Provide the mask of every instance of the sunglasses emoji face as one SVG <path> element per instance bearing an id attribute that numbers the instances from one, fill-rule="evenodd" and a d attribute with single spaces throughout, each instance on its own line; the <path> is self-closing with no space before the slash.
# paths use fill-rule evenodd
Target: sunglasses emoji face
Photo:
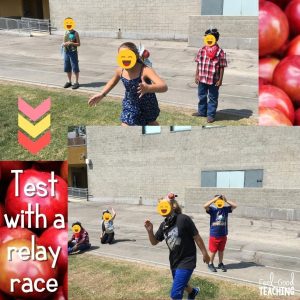
<path id="1" fill-rule="evenodd" d="M 74 232 L 75 234 L 80 232 L 81 230 L 81 226 L 77 224 L 73 226 L 72 227 L 73 234 Z"/>
<path id="2" fill-rule="evenodd" d="M 169 215 L 171 212 L 171 205 L 169 201 L 164 199 L 165 200 L 161 200 L 158 204 L 157 207 L 157 211 L 160 215 L 164 217 Z"/>
<path id="3" fill-rule="evenodd" d="M 104 221 L 110 221 L 112 219 L 112 215 L 110 213 L 106 212 L 102 215 L 104 216 L 102 217 Z"/>
<path id="4" fill-rule="evenodd" d="M 223 200 L 219 198 L 220 199 L 218 199 L 214 202 L 217 208 L 223 208 L 225 203 L 224 200 Z"/>
<path id="5" fill-rule="evenodd" d="M 71 18 L 66 18 L 64 21 L 64 26 L 65 30 L 72 30 L 74 29 L 76 24 L 74 20 Z"/>
<path id="6" fill-rule="evenodd" d="M 126 69 L 130 69 L 134 67 L 137 61 L 137 59 L 136 55 L 132 50 L 124 48 L 121 48 L 118 54 L 117 59 L 118 64 L 121 68 Z"/>
<path id="7" fill-rule="evenodd" d="M 204 37 L 204 44 L 207 46 L 211 47 L 215 45 L 216 43 L 216 39 L 214 35 L 210 34 L 209 34 L 205 36 Z"/>

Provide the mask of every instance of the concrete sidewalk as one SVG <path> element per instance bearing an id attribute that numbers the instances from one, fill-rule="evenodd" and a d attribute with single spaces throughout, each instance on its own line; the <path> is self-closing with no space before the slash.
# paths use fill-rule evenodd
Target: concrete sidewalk
<path id="1" fill-rule="evenodd" d="M 0 31 L 1 41 L 0 50 L 2 54 L 0 58 L 0 78 L 31 82 L 62 87 L 67 78 L 63 72 L 63 62 L 60 51 L 62 36 L 44 36 L 30 37 L 7 35 Z M 194 60 L 198 49 L 189 47 L 186 42 L 164 41 L 148 41 L 141 41 L 150 50 L 154 68 L 168 83 L 169 91 L 158 96 L 159 101 L 181 107 L 192 108 L 196 110 L 198 101 L 197 96 L 197 88 L 194 82 L 194 75 L 196 67 Z M 229 66 L 225 71 L 224 84 L 221 91 L 219 111 L 226 114 L 242 118 L 257 117 L 257 90 L 258 64 L 257 51 L 227 50 L 227 55 Z M 98 91 L 113 75 L 116 64 L 117 49 L 123 40 L 103 38 L 93 38 L 83 37 L 81 41 L 82 45 L 79 50 L 79 56 L 81 73 L 80 78 L 81 89 Z M 120 83 L 110 94 L 123 97 L 124 93 L 124 86 Z M 140 41 L 134 41 L 137 45 Z"/>
<path id="2" fill-rule="evenodd" d="M 196 273 L 207 276 L 211 276 L 242 283 L 255 285 L 259 288 L 259 281 L 270 281 L 270 275 L 274 273 L 274 286 L 279 279 L 287 281 L 294 275 L 294 287 L 300 296 L 300 264 L 299 251 L 300 247 L 299 228 L 300 222 L 273 221 L 265 220 L 252 220 L 235 217 L 233 212 L 229 220 L 229 236 L 225 256 L 225 263 L 228 268 L 227 273 L 219 272 L 214 274 L 208 271 L 207 266 L 203 263 L 199 250 Z M 163 218 L 157 214 L 155 207 L 134 205 L 114 204 L 114 208 L 117 214 L 115 221 L 115 237 L 117 242 L 112 245 L 101 245 L 100 241 L 102 210 L 110 208 L 109 204 L 85 201 L 80 203 L 69 203 L 69 224 L 75 221 L 80 221 L 89 232 L 92 245 L 100 247 L 88 253 L 101 256 L 107 256 L 154 265 L 158 265 L 168 268 L 169 264 L 168 256 L 169 252 L 164 242 L 154 247 L 150 245 L 144 226 L 144 220 L 148 218 L 152 221 L 156 231 Z M 201 214 L 190 214 L 207 246 L 208 239 L 209 215 Z"/>

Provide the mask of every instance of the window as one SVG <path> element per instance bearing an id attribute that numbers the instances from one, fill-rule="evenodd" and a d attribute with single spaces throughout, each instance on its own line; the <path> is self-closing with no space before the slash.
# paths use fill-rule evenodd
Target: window
<path id="1" fill-rule="evenodd" d="M 223 7 L 223 15 L 226 16 L 258 16 L 258 1 L 250 0 L 224 0 Z"/>
<path id="2" fill-rule="evenodd" d="M 171 126 L 171 131 L 174 132 L 189 131 L 190 131 L 192 130 L 192 126 Z"/>
<path id="3" fill-rule="evenodd" d="M 263 186 L 263 170 L 259 169 L 255 169 L 251 170 L 247 170 L 215 171 L 201 171 L 201 187 L 207 187 L 228 188 L 251 188 L 255 187 L 257 188 Z"/>
<path id="4" fill-rule="evenodd" d="M 159 126 L 143 126 L 142 133 L 145 134 L 157 134 L 161 133 L 161 127 Z"/>

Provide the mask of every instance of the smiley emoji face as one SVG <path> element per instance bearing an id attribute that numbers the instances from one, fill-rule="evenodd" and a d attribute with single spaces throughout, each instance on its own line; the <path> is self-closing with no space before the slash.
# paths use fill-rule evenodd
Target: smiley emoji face
<path id="1" fill-rule="evenodd" d="M 162 200 L 160 200 L 157 206 L 157 211 L 160 215 L 164 216 L 164 217 L 169 215 L 171 211 L 171 205 L 169 201 L 164 199 Z"/>
<path id="2" fill-rule="evenodd" d="M 220 209 L 224 207 L 225 201 L 220 198 L 218 199 L 214 202 L 218 209 L 219 207 Z"/>
<path id="3" fill-rule="evenodd" d="M 106 212 L 102 215 L 104 216 L 102 217 L 104 221 L 110 221 L 112 219 L 112 215 L 108 212 Z"/>
<path id="4" fill-rule="evenodd" d="M 75 21 L 71 18 L 66 18 L 64 21 L 64 26 L 65 30 L 70 31 L 68 30 L 72 30 L 74 29 L 76 25 Z"/>
<path id="5" fill-rule="evenodd" d="M 204 44 L 207 46 L 211 47 L 215 45 L 216 43 L 216 39 L 214 35 L 210 34 L 209 34 L 205 36 L 204 37 Z"/>
<path id="6" fill-rule="evenodd" d="M 137 59 L 136 55 L 132 50 L 125 48 L 121 48 L 119 51 L 117 58 L 118 65 L 122 68 L 125 69 L 130 69 L 134 67 L 137 61 Z"/>
<path id="7" fill-rule="evenodd" d="M 81 230 L 81 226 L 77 224 L 76 224 L 72 226 L 72 229 L 73 233 L 78 234 Z"/>

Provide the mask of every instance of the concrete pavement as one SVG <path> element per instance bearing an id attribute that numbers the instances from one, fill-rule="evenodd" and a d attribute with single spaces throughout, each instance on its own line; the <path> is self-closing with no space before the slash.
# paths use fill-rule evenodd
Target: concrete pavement
<path id="1" fill-rule="evenodd" d="M 270 281 L 270 276 L 274 275 L 273 285 L 276 286 L 278 280 L 291 281 L 291 276 L 294 276 L 293 284 L 298 296 L 300 296 L 300 263 L 299 250 L 300 246 L 299 229 L 300 222 L 292 222 L 268 220 L 253 220 L 235 217 L 234 212 L 229 218 L 229 236 L 224 261 L 228 268 L 228 273 L 219 272 L 215 274 L 209 272 L 206 265 L 202 263 L 202 258 L 199 251 L 197 267 L 195 272 L 199 274 L 246 284 L 252 284 L 259 288 L 262 281 Z M 117 214 L 115 221 L 115 237 L 117 242 L 112 245 L 101 245 L 99 238 L 101 231 L 101 225 L 102 209 L 111 208 L 110 204 L 83 201 L 78 203 L 73 202 L 69 203 L 69 224 L 75 221 L 81 221 L 83 226 L 87 229 L 90 235 L 92 245 L 97 247 L 88 253 L 100 256 L 107 256 L 169 268 L 168 251 L 165 241 L 154 247 L 150 245 L 147 234 L 143 225 L 146 217 L 152 221 L 156 231 L 163 218 L 157 214 L 155 208 L 150 206 L 115 204 L 113 206 Z M 206 245 L 208 241 L 208 232 L 209 216 L 205 213 L 190 214 L 194 221 Z"/>
<path id="2" fill-rule="evenodd" d="M 1 40 L 0 50 L 2 55 L 0 57 L 0 78 L 31 82 L 60 87 L 64 85 L 66 78 L 63 72 L 63 62 L 60 51 L 60 46 L 62 42 L 62 37 L 45 35 L 31 37 L 10 35 L 0 32 Z M 186 42 L 164 41 L 148 41 L 141 41 L 150 50 L 154 68 L 168 83 L 169 89 L 167 93 L 158 95 L 159 101 L 181 107 L 194 108 L 196 111 L 197 103 L 197 90 L 194 80 L 195 66 L 194 59 L 198 49 L 187 46 Z M 258 75 L 257 56 L 256 51 L 227 50 L 228 67 L 225 71 L 224 84 L 221 91 L 219 111 L 226 114 L 241 118 L 256 117 L 257 113 L 257 79 Z M 116 58 L 118 46 L 124 41 L 116 39 L 82 37 L 81 41 L 82 45 L 79 50 L 79 56 L 81 73 L 80 77 L 81 89 L 97 91 L 110 79 L 116 66 Z M 120 82 L 114 90 L 111 95 L 124 96 L 124 87 Z M 139 43 L 140 41 L 133 41 Z"/>

